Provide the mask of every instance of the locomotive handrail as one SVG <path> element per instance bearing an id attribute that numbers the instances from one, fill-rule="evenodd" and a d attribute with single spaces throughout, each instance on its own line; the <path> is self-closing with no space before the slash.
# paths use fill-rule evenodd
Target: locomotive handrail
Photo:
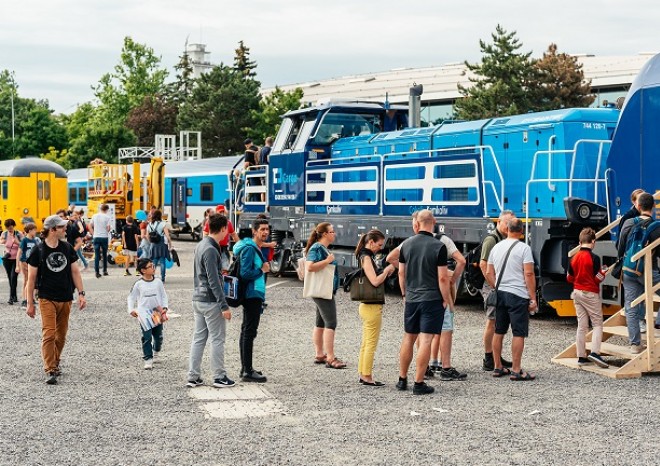
<path id="1" fill-rule="evenodd" d="M 268 198 L 267 194 L 268 182 L 268 165 L 251 165 L 245 169 L 244 177 L 245 181 L 244 185 L 243 194 L 244 198 L 243 203 L 245 205 L 262 205 L 266 207 L 268 206 Z M 253 184 L 248 183 L 249 178 L 251 180 L 263 180 L 263 183 Z M 260 200 L 256 201 L 254 199 L 255 195 Z M 253 198 L 251 201 L 250 197 Z"/>
<path id="2" fill-rule="evenodd" d="M 573 178 L 574 174 L 577 153 L 579 145 L 593 144 L 597 144 L 599 148 L 598 153 L 597 163 L 595 171 L 596 179 L 599 173 L 602 161 L 603 152 L 603 148 L 605 144 L 611 145 L 611 141 L 605 140 L 581 139 L 576 142 L 574 146 L 572 159 L 571 164 L 570 177 Z M 597 189 L 598 184 L 596 183 L 594 187 L 594 199 L 597 199 L 598 194 Z M 569 197 L 572 196 L 572 182 L 569 186 Z"/>
<path id="3" fill-rule="evenodd" d="M 527 181 L 526 185 L 525 208 L 525 240 L 526 244 L 529 244 L 529 189 L 531 184 L 536 183 L 545 183 L 551 181 L 558 183 L 569 183 L 573 182 L 580 183 L 594 183 L 594 180 L 590 178 L 586 179 L 557 178 L 556 178 L 542 178 L 537 179 L 531 179 Z M 600 182 L 605 183 L 605 178 L 596 180 L 596 182 Z"/>

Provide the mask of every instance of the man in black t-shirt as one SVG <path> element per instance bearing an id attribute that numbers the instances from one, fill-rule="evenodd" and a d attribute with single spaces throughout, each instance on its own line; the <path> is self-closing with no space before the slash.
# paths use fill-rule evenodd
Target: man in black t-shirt
<path id="1" fill-rule="evenodd" d="M 28 260 L 27 305 L 27 315 L 31 318 L 35 317 L 34 289 L 39 289 L 39 305 L 42 323 L 42 356 L 47 377 L 46 383 L 52 385 L 57 383 L 57 378 L 60 374 L 60 359 L 66 339 L 68 323 L 74 288 L 78 290 L 78 299 L 79 309 L 83 310 L 86 305 L 85 294 L 79 267 L 72 266 L 79 259 L 72 246 L 65 240 L 66 236 L 67 221 L 56 214 L 44 220 L 44 241 L 38 246 L 34 248 Z"/>
<path id="2" fill-rule="evenodd" d="M 122 252 L 126 257 L 126 265 L 125 276 L 130 276 L 130 265 L 133 263 L 137 264 L 137 251 L 140 234 L 140 230 L 134 222 L 133 216 L 126 216 L 126 223 L 122 228 L 122 245 L 123 249 Z"/>
<path id="3" fill-rule="evenodd" d="M 397 389 L 407 390 L 407 373 L 413 357 L 413 348 L 415 341 L 419 339 L 419 346 L 416 363 L 415 383 L 413 389 L 413 394 L 430 394 L 435 390 L 424 382 L 424 377 L 429 361 L 433 336 L 441 332 L 446 307 L 453 312 L 454 305 L 451 293 L 450 277 L 447 266 L 447 248 L 442 242 L 435 239 L 433 235 L 435 220 L 430 210 L 421 210 L 417 216 L 419 232 L 402 243 L 399 260 L 399 284 L 405 300 L 404 325 L 405 332 L 400 351 L 400 371 Z"/>

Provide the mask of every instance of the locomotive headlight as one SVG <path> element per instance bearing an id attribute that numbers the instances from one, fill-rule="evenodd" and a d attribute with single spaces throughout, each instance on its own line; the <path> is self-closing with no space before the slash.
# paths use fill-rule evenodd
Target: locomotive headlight
<path id="1" fill-rule="evenodd" d="M 29 213 L 29 209 L 28 208 L 24 208 L 23 210 L 23 214 L 26 215 Z"/>
<path id="2" fill-rule="evenodd" d="M 588 205 L 584 204 L 582 204 L 578 207 L 577 212 L 580 218 L 584 220 L 588 219 L 591 215 L 591 209 Z"/>

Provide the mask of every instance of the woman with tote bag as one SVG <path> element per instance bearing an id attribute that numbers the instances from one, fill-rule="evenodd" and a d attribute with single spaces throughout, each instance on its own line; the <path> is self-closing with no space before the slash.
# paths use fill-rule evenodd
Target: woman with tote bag
<path id="1" fill-rule="evenodd" d="M 358 367 L 359 383 L 364 385 L 377 387 L 384 386 L 383 382 L 374 381 L 372 374 L 374 357 L 380 334 L 382 319 L 382 313 L 383 303 L 361 302 L 359 306 L 359 314 L 363 324 L 362 341 L 360 349 Z M 367 280 L 376 288 L 384 285 L 385 280 L 397 269 L 392 265 L 388 265 L 383 271 L 378 271 L 374 259 L 375 254 L 382 250 L 385 239 L 384 234 L 378 230 L 371 230 L 360 238 L 356 248 L 355 254 L 362 271 L 362 279 Z"/>
<path id="2" fill-rule="evenodd" d="M 334 256 L 327 247 L 335 241 L 335 233 L 333 225 L 327 222 L 319 223 L 310 236 L 305 249 L 306 259 L 306 267 L 304 295 L 312 298 L 316 306 L 316 323 L 313 333 L 313 342 L 316 354 L 314 362 L 318 364 L 325 364 L 327 368 L 342 369 L 347 365 L 337 358 L 334 352 L 335 331 L 337 323 L 337 310 L 334 296 L 339 286 L 339 279 Z M 332 292 L 329 293 L 330 283 L 327 276 L 332 270 Z M 314 296 L 324 295 L 324 298 Z M 316 286 L 310 288 L 312 283 Z"/>

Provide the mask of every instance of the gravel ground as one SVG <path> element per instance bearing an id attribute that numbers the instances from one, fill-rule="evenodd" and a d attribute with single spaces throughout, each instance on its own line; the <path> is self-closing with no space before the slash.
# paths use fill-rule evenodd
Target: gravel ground
<path id="1" fill-rule="evenodd" d="M 635 380 L 617 381 L 551 364 L 550 359 L 574 339 L 575 321 L 547 318 L 534 319 L 522 366 L 540 376 L 536 382 L 520 383 L 495 379 L 481 370 L 483 315 L 474 303 L 457 307 L 453 365 L 469 374 L 467 382 L 431 382 L 437 393 L 423 397 L 397 392 L 398 350 L 402 334 L 402 301 L 392 296 L 385 306 L 383 328 L 376 358 L 375 376 L 388 384 L 383 388 L 358 386 L 356 370 L 361 330 L 356 305 L 340 292 L 336 353 L 348 363 L 347 370 L 332 370 L 312 364 L 313 351 L 310 339 L 314 316 L 311 303 L 301 298 L 299 283 L 291 278 L 268 290 L 268 304 L 255 345 L 255 366 L 270 378 L 265 387 L 285 408 L 284 414 L 232 420 L 209 418 L 184 387 L 192 326 L 191 305 L 191 242 L 178 242 L 183 267 L 172 269 L 166 283 L 173 312 L 182 315 L 167 323 L 163 361 L 151 372 L 142 369 L 138 324 L 125 314 L 125 299 L 133 278 L 123 277 L 118 269 L 111 269 L 111 277 L 98 280 L 84 273 L 90 309 L 82 313 L 74 309 L 62 364 L 64 373 L 57 386 L 45 386 L 40 357 L 40 322 L 29 320 L 18 306 L 0 305 L 2 314 L 0 352 L 2 356 L 0 464 L 102 465 L 131 464 L 195 465 L 242 464 L 411 464 L 423 461 L 432 464 L 657 464 L 657 447 L 650 441 L 660 429 L 659 377 L 650 376 Z M 228 328 L 226 361 L 230 377 L 237 378 L 240 365 L 237 345 L 242 313 L 236 312 Z M 0 292 L 4 302 L 7 283 L 3 276 Z M 206 380 L 210 380 L 205 359 Z"/>

